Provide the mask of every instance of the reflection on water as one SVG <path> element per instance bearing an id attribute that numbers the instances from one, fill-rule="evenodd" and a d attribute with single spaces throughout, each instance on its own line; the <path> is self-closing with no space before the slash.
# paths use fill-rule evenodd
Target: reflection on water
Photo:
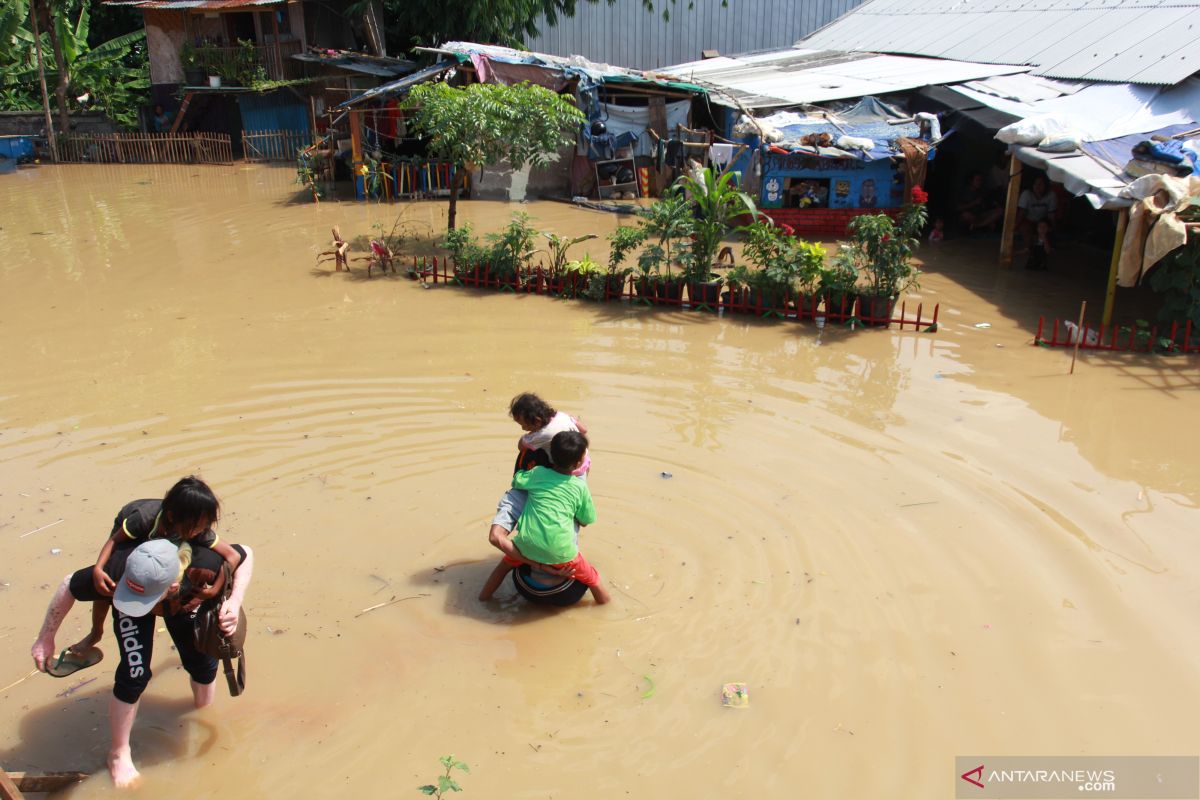
<path id="1" fill-rule="evenodd" d="M 437 756 L 452 752 L 473 766 L 466 790 L 497 797 L 729 796 L 935 796 L 943 793 L 956 753 L 1140 753 L 1152 728 L 1160 751 L 1194 752 L 1200 744 L 1191 717 L 1200 647 L 1184 631 L 1195 601 L 1197 473 L 1195 431 L 1178 423 L 1195 383 L 1156 391 L 1164 365 L 1087 359 L 1070 379 L 1061 354 L 1025 347 L 1025 332 L 963 286 L 979 282 L 980 264 L 924 277 L 924 303 L 942 302 L 943 328 L 937 335 L 813 326 L 485 293 L 313 269 L 335 223 L 349 239 L 392 224 L 397 206 L 298 202 L 291 169 L 80 167 L 15 172 L 0 197 L 0 326 L 7 344 L 0 388 L 0 593 L 5 601 L 0 685 L 28 671 L 25 651 L 54 582 L 94 558 L 116 508 L 131 497 L 157 495 L 179 475 L 198 470 L 223 496 L 222 536 L 254 545 L 260 561 L 251 595 L 251 689 L 198 714 L 180 703 L 186 689 L 165 646 L 134 741 L 151 793 L 187 784 L 201 796 L 402 795 L 434 776 Z M 485 544 L 486 521 L 509 476 L 517 427 L 505 417 L 509 398 L 532 388 L 590 425 L 599 522 L 583 532 L 583 549 L 614 588 L 615 604 L 548 614 L 515 601 L 507 587 L 493 606 L 473 600 L 497 553 Z M 74 698 L 56 698 L 60 685 L 38 675 L 1 696 L 0 763 L 11 769 L 101 768 L 108 668 Z M 610 232 L 620 219 L 551 203 L 528 203 L 535 222 L 559 233 Z M 461 212 L 484 232 L 504 225 L 512 206 L 464 202 Z M 444 205 L 430 201 L 405 208 L 411 228 L 436 233 L 444 223 Z M 749 711 L 722 710 L 718 689 L 731 680 L 750 684 Z M 66 641 L 86 620 L 77 608 L 62 636 Z M 99 779 L 74 795 L 108 795 Z"/>

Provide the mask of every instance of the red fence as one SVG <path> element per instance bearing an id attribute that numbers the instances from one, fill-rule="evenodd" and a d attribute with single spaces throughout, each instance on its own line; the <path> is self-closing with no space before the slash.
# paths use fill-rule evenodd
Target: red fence
<path id="1" fill-rule="evenodd" d="M 434 284 L 443 283 L 469 287 L 564 297 L 588 297 L 589 288 L 595 300 L 625 300 L 638 304 L 732 313 L 743 313 L 779 319 L 828 321 L 868 327 L 887 327 L 891 325 L 927 332 L 936 332 L 940 305 L 935 305 L 929 318 L 923 316 L 923 303 L 918 303 L 914 312 L 908 312 L 907 303 L 885 303 L 855 295 L 833 298 L 816 295 L 802 295 L 789 298 L 769 298 L 760 292 L 717 285 L 650 284 L 625 276 L 596 275 L 594 285 L 591 277 L 577 273 L 555 274 L 540 266 L 521 269 L 515 277 L 496 277 L 485 267 L 466 272 L 455 271 L 449 258 L 420 258 L 413 256 L 409 274 Z"/>
<path id="2" fill-rule="evenodd" d="M 1048 330 L 1045 318 L 1041 316 L 1034 344 L 1047 347 L 1074 347 L 1078 339 L 1080 349 L 1101 351 L 1122 352 L 1200 353 L 1200 342 L 1193 340 L 1193 327 L 1190 321 L 1183 325 L 1174 322 L 1169 326 L 1140 326 L 1100 325 L 1097 329 L 1085 324 L 1079 333 L 1075 323 L 1055 319 Z"/>

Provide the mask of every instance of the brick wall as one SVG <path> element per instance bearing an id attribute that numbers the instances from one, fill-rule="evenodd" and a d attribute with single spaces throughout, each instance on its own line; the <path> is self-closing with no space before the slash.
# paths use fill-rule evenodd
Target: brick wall
<path id="1" fill-rule="evenodd" d="M 846 224 L 855 217 L 865 214 L 887 213 L 894 218 L 901 209 L 815 209 L 779 208 L 764 210 L 777 224 L 787 224 L 794 229 L 798 237 L 806 239 L 835 239 L 847 237 Z"/>

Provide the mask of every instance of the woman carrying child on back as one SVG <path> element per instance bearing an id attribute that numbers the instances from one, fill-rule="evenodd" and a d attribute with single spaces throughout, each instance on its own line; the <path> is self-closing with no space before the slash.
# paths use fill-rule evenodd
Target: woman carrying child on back
<path id="1" fill-rule="evenodd" d="M 212 490 L 204 481 L 194 476 L 188 476 L 178 481 L 162 499 L 133 500 L 122 507 L 115 518 L 111 532 L 100 552 L 92 573 L 93 588 L 103 598 L 93 602 L 91 631 L 85 638 L 63 651 L 55 661 L 47 662 L 48 671 L 65 671 L 98 662 L 102 655 L 95 648 L 103 636 L 105 621 L 117 582 L 104 570 L 115 550 L 131 550 L 147 540 L 163 539 L 177 545 L 188 543 L 193 547 L 208 547 L 230 564 L 231 570 L 237 568 L 241 558 L 231 545 L 221 541 L 211 527 L 218 521 L 220 504 Z M 188 611 L 215 595 L 220 586 L 196 592 Z"/>

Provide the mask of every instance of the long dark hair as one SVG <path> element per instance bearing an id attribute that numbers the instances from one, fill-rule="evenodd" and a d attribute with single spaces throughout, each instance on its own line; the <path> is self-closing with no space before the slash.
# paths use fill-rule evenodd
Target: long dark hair
<path id="1" fill-rule="evenodd" d="M 541 429 L 550 423 L 557 411 L 534 393 L 522 393 L 513 398 L 509 408 L 510 415 L 514 420 L 525 421 L 535 425 L 537 429 Z"/>
<path id="2" fill-rule="evenodd" d="M 217 522 L 221 505 L 212 490 L 204 481 L 195 476 L 189 476 L 179 480 L 167 493 L 163 499 L 162 510 L 166 519 L 172 527 L 190 529 L 200 522 L 205 521 L 211 526 Z"/>

